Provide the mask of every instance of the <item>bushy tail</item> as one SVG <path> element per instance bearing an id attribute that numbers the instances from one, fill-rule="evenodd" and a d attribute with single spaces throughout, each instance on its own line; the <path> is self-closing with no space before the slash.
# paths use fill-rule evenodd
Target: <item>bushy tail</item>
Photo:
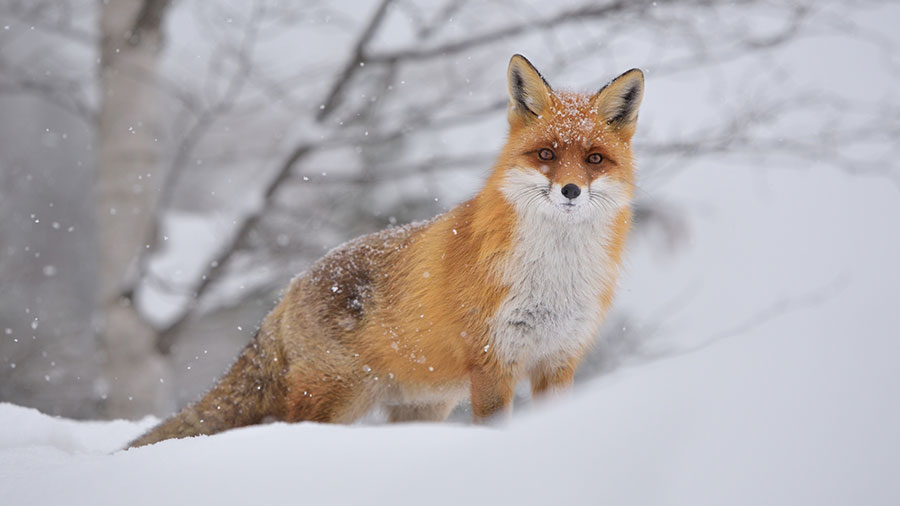
<path id="1" fill-rule="evenodd" d="M 130 443 L 129 448 L 147 445 L 168 439 L 213 434 L 230 429 L 259 423 L 268 417 L 282 419 L 285 397 L 284 362 L 282 354 L 272 346 L 265 349 L 256 337 L 242 352 L 227 374 L 200 400 L 188 406 L 177 414 L 163 421 L 148 432 Z"/>

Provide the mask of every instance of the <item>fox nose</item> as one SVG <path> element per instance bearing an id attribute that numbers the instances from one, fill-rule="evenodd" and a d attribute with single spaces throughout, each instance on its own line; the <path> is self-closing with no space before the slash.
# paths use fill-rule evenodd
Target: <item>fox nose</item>
<path id="1" fill-rule="evenodd" d="M 581 191 L 579 186 L 573 183 L 569 183 L 562 187 L 561 192 L 565 197 L 571 200 L 576 198 L 580 195 Z"/>

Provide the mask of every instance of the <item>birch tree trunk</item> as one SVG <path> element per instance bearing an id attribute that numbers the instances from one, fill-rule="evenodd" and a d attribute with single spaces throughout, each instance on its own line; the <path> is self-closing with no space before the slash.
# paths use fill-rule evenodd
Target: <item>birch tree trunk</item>
<path id="1" fill-rule="evenodd" d="M 134 272 L 154 214 L 163 177 L 158 151 L 160 125 L 156 81 L 158 58 L 162 45 L 161 19 L 168 5 L 168 0 L 105 0 L 101 2 L 101 58 L 99 66 L 100 92 L 100 111 L 97 124 L 100 252 L 99 301 L 101 308 L 100 346 L 104 353 L 105 409 L 107 417 L 134 418 L 149 414 L 164 415 L 173 409 L 167 361 L 156 349 L 156 331 L 141 318 L 125 288 Z"/>

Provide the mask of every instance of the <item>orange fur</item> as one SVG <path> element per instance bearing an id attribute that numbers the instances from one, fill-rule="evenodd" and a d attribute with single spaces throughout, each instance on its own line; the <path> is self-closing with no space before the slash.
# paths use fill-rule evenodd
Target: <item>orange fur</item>
<path id="1" fill-rule="evenodd" d="M 614 283 L 631 217 L 629 206 L 634 180 L 630 142 L 644 81 L 631 70 L 594 95 L 552 91 L 524 57 L 515 56 L 510 65 L 509 139 L 484 187 L 475 197 L 431 221 L 367 235 L 333 250 L 292 281 L 279 305 L 264 319 L 258 335 L 220 385 L 234 385 L 221 400 L 222 386 L 135 442 L 138 446 L 171 437 L 214 432 L 257 422 L 266 417 L 289 421 L 352 422 L 376 406 L 387 407 L 391 421 L 441 420 L 468 394 L 477 420 L 509 409 L 515 385 L 521 378 L 531 379 L 534 394 L 567 387 L 590 342 L 586 339 L 552 354 L 509 358 L 503 350 L 518 349 L 509 337 L 519 326 L 528 330 L 534 322 L 502 321 L 503 311 L 517 310 L 516 299 L 524 294 L 540 302 L 544 295 L 521 291 L 509 278 L 534 277 L 534 286 L 542 286 L 541 267 L 516 265 L 530 231 L 515 198 L 508 197 L 511 173 L 521 173 L 540 181 L 543 173 L 548 193 L 565 184 L 577 184 L 586 191 L 598 183 L 624 188 L 621 206 L 605 209 L 598 219 L 609 220 L 599 265 L 592 259 L 581 259 L 607 277 L 584 285 L 596 300 L 578 301 L 586 313 L 571 321 L 589 321 L 585 332 L 595 333 L 612 300 Z M 537 350 L 552 349 L 554 336 L 533 331 Z M 244 379 L 248 367 L 270 381 Z M 546 212 L 565 214 L 569 209 L 556 209 L 548 196 Z M 539 158 L 546 148 L 554 153 L 552 161 Z M 593 153 L 602 155 L 602 163 L 587 163 Z M 555 326 L 558 314 L 545 316 Z M 577 280 L 580 272 L 563 272 Z"/>

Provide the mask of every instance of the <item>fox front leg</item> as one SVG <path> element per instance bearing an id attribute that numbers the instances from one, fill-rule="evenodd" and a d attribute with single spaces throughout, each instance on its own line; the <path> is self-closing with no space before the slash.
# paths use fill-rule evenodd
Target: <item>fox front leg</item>
<path id="1" fill-rule="evenodd" d="M 484 423 L 495 417 L 502 415 L 507 416 L 511 414 L 514 389 L 514 383 L 511 375 L 499 370 L 490 368 L 475 369 L 471 374 L 471 401 L 475 423 Z"/>
<path id="2" fill-rule="evenodd" d="M 575 370 L 575 365 L 567 365 L 560 367 L 541 367 L 536 369 L 531 375 L 532 398 L 540 398 L 568 392 L 571 388 L 573 381 Z"/>

